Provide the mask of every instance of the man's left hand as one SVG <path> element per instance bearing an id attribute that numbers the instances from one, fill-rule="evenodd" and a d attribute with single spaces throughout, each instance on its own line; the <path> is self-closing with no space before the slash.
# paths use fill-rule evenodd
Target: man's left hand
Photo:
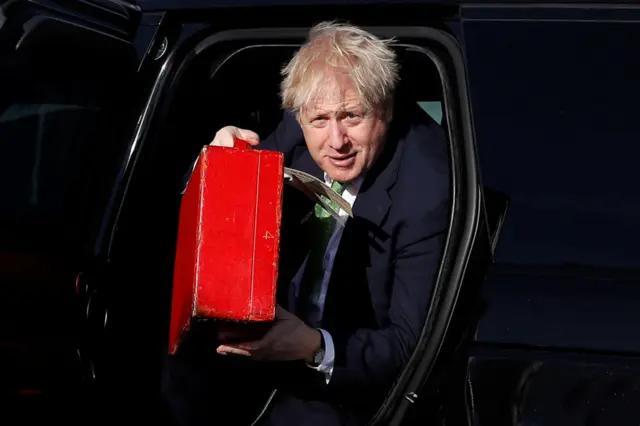
<path id="1" fill-rule="evenodd" d="M 218 354 L 233 354 L 245 356 L 260 360 L 274 360 L 283 361 L 302 360 L 311 361 L 315 352 L 321 347 L 321 341 L 322 337 L 320 331 L 307 326 L 302 320 L 279 306 L 276 309 L 275 321 L 269 330 L 260 340 L 222 345 L 217 348 Z"/>

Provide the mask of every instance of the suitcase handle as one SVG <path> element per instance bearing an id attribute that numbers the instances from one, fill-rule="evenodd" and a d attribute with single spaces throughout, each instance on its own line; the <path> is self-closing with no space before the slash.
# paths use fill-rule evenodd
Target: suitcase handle
<path id="1" fill-rule="evenodd" d="M 251 146 L 247 141 L 234 137 L 234 148 L 243 149 L 249 149 L 252 147 Z"/>

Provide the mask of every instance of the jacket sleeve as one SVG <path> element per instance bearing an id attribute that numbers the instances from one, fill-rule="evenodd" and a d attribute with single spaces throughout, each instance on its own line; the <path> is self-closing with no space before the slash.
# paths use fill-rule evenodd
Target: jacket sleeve
<path id="1" fill-rule="evenodd" d="M 335 357 L 333 373 L 327 389 L 341 392 L 375 388 L 389 388 L 411 355 L 417 343 L 429 306 L 432 290 L 439 267 L 445 241 L 448 218 L 449 203 L 444 201 L 421 216 L 405 223 L 401 232 L 402 245 L 397 248 L 392 276 L 392 284 L 388 311 L 390 324 L 380 329 L 361 329 L 350 335 L 333 333 Z"/>

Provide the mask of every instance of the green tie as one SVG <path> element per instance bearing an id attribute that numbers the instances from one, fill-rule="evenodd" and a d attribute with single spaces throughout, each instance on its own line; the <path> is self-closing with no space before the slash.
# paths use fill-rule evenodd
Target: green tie
<path id="1" fill-rule="evenodd" d="M 326 218 L 330 217 L 330 213 L 320 204 L 316 204 L 314 210 L 315 216 L 318 218 Z M 336 181 L 333 181 L 332 186 L 331 184 L 331 189 L 341 195 L 344 189 L 344 183 Z M 335 203 L 326 197 L 322 196 L 322 200 L 326 202 L 336 213 L 339 212 L 339 206 Z"/>
<path id="2" fill-rule="evenodd" d="M 325 209 L 322 205 L 316 204 L 314 208 L 314 218 L 310 223 L 312 239 L 311 244 L 311 248 L 301 283 L 300 293 L 298 299 L 298 316 L 303 319 L 307 319 L 315 307 L 313 304 L 314 295 L 318 294 L 321 286 L 324 274 L 324 258 L 327 247 L 333 233 L 336 222 L 334 218 Z M 344 190 L 345 184 L 341 182 L 334 181 L 330 187 L 340 195 Z M 339 206 L 325 197 L 321 197 L 337 214 L 339 211 Z"/>

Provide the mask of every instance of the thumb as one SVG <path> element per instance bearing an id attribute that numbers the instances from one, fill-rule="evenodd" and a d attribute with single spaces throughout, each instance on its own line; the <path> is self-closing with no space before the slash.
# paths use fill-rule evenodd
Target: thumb
<path id="1" fill-rule="evenodd" d="M 228 345 L 220 345 L 216 350 L 217 353 L 221 355 L 229 355 L 227 354 L 239 355 L 248 357 L 251 356 L 251 352 L 247 350 L 239 348 L 239 347 Z"/>
<path id="2" fill-rule="evenodd" d="M 237 128 L 234 131 L 234 136 L 238 138 L 246 141 L 250 144 L 254 146 L 259 145 L 260 141 L 259 135 L 250 130 Z"/>

